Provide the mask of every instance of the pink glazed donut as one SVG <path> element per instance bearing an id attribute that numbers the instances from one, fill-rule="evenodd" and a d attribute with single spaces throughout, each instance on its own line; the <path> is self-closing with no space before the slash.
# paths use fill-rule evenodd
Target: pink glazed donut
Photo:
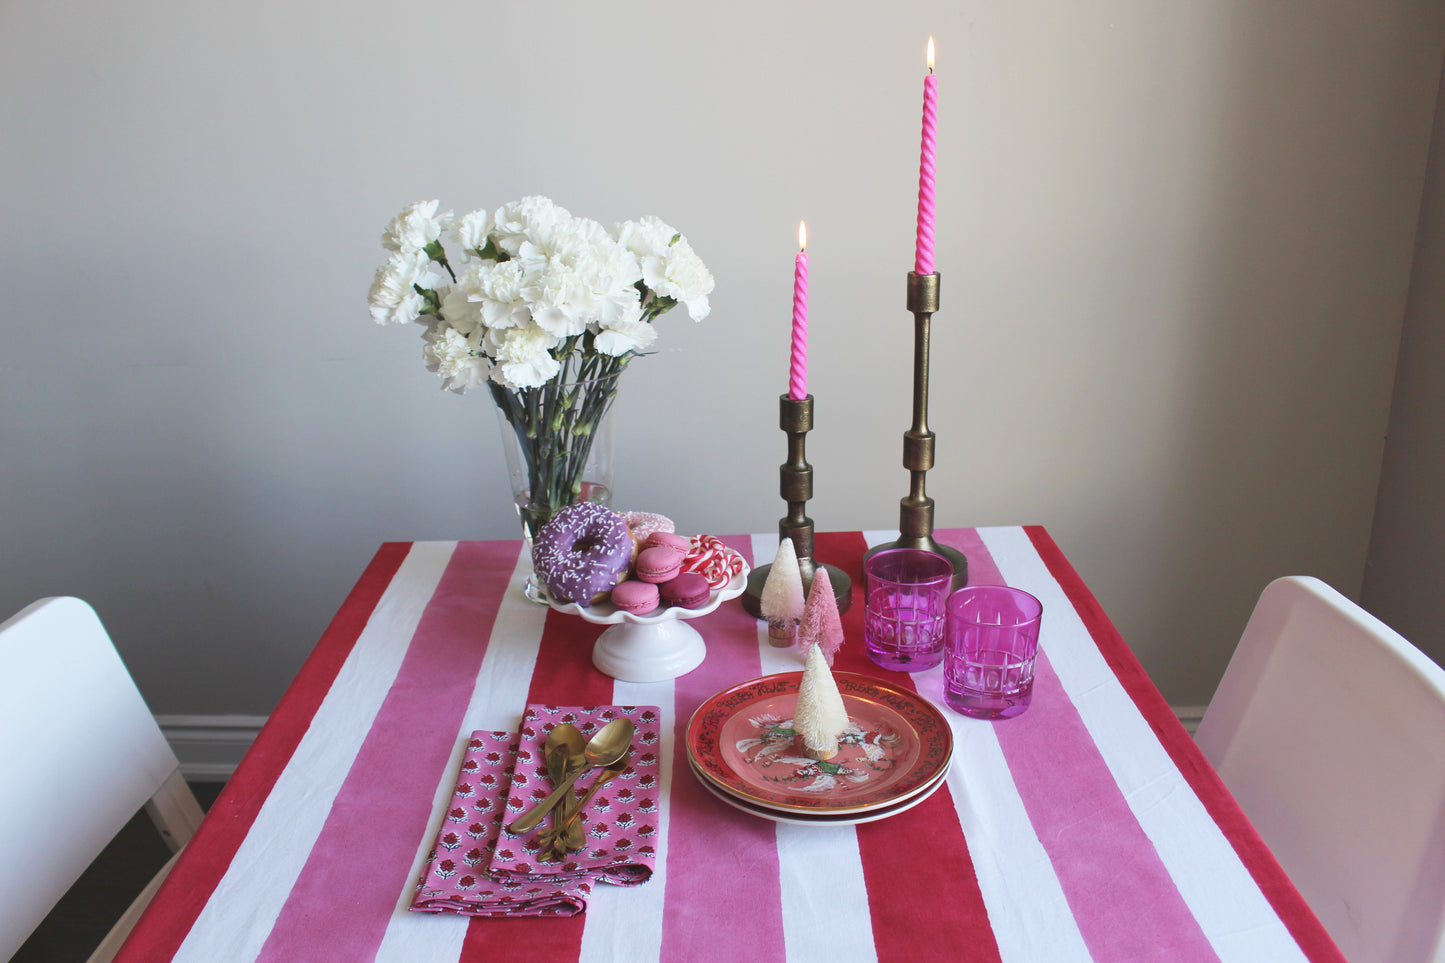
<path id="1" fill-rule="evenodd" d="M 622 515 L 596 503 L 582 502 L 566 506 L 558 510 L 535 536 L 532 554 L 534 570 L 554 599 L 588 605 L 605 597 L 626 573 L 631 563 L 633 541 Z"/>

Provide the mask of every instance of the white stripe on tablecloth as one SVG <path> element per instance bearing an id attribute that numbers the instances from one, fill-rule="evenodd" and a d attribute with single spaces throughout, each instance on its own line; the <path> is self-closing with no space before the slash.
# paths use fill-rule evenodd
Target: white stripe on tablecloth
<path id="1" fill-rule="evenodd" d="M 1092 960 L 1051 862 L 1030 821 L 991 724 L 967 718 L 944 707 L 954 738 L 954 754 L 947 780 L 1003 963 L 1088 961 Z M 919 692 L 939 706 L 944 706 L 942 670 L 914 674 Z"/>
<path id="2" fill-rule="evenodd" d="M 1054 645 L 1047 647 L 1051 663 L 1139 823 L 1222 961 L 1302 961 L 1304 955 L 1224 835 L 1186 781 L 1095 645 Z M 1035 594 L 1044 605 L 1044 639 L 1087 639 L 1087 628 L 1021 528 L 980 528 L 979 533 L 1008 584 Z M 1197 831 L 1180 834 L 1181 825 Z"/>
<path id="3" fill-rule="evenodd" d="M 850 826 L 802 826 L 779 822 L 777 837 L 785 948 L 788 960 L 804 960 L 835 955 L 840 947 L 850 947 L 848 960 L 876 960 L 870 914 L 860 910 L 868 905 L 867 889 L 855 829 Z M 759 622 L 757 635 L 763 675 L 801 671 L 805 656 L 794 647 L 776 648 L 770 645 L 766 623 Z M 779 538 L 775 535 L 753 537 L 754 555 L 766 564 L 776 555 Z M 819 904 L 860 908 L 859 912 L 839 913 L 819 908 Z"/>
<path id="4" fill-rule="evenodd" d="M 850 826 L 804 826 L 778 823 L 777 836 L 786 958 L 790 961 L 839 960 L 860 963 L 877 959 L 866 885 L 855 829 Z M 857 912 L 836 912 L 838 907 L 857 907 Z"/>
<path id="5" fill-rule="evenodd" d="M 292 756 L 220 881 L 173 959 L 179 963 L 252 960 L 258 955 L 325 823 L 333 801 L 399 669 L 423 613 L 455 549 L 456 542 L 433 542 L 414 545 L 387 587 Z"/>
<path id="6" fill-rule="evenodd" d="M 1090 961 L 1090 956 L 1053 867 L 1027 815 L 994 732 L 993 725 L 958 714 L 945 706 L 941 668 L 911 674 L 919 693 L 941 708 L 954 736 L 954 753 L 947 780 L 1003 963 Z M 869 548 L 895 540 L 900 533 L 896 530 L 863 532 Z"/>
<path id="7" fill-rule="evenodd" d="M 420 841 L 410 874 L 400 883 L 398 901 L 375 959 L 380 963 L 414 963 L 419 960 L 454 960 L 460 957 L 470 918 L 453 914 L 412 913 L 408 908 L 414 895 L 413 881 L 419 877 L 422 867 L 433 846 L 456 782 L 459 769 L 471 733 L 477 730 L 518 731 L 524 707 L 517 694 L 528 692 L 539 652 L 548 608 L 526 599 L 523 586 L 533 570 L 526 552 L 520 552 L 497 614 L 470 702 L 457 734 L 452 757 L 435 790 L 431 821 Z"/>
<path id="8" fill-rule="evenodd" d="M 614 682 L 613 700 L 616 705 L 650 705 L 659 707 L 662 744 L 656 748 L 661 758 L 659 797 L 663 802 L 659 816 L 655 872 L 647 883 L 629 888 L 598 884 L 589 899 L 579 955 L 579 963 L 611 963 L 620 959 L 633 963 L 648 963 L 660 959 L 663 924 L 670 814 L 666 801 L 671 799 L 671 782 L 678 776 L 673 771 L 676 721 L 674 680 L 651 683 Z"/>

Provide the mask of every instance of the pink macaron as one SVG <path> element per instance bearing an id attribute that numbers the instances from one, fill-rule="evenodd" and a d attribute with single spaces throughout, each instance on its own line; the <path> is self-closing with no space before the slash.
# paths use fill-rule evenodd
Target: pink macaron
<path id="1" fill-rule="evenodd" d="M 664 603 L 689 608 L 698 608 L 707 604 L 711 596 L 711 588 L 706 578 L 696 573 L 683 573 L 660 585 L 661 597 Z"/>
<path id="2" fill-rule="evenodd" d="M 676 577 L 679 573 L 684 556 L 680 554 L 672 548 L 663 546 L 655 546 L 644 549 L 638 556 L 635 565 L 636 577 L 644 582 L 658 584 L 666 582 Z"/>
<path id="3" fill-rule="evenodd" d="M 660 593 L 656 584 L 630 579 L 618 584 L 611 592 L 611 600 L 614 606 L 620 610 L 637 615 L 642 615 L 657 609 L 660 603 Z"/>
<path id="4" fill-rule="evenodd" d="M 660 547 L 674 549 L 680 556 L 686 556 L 691 548 L 691 538 L 667 532 L 655 532 L 648 540 L 645 547 Z"/>

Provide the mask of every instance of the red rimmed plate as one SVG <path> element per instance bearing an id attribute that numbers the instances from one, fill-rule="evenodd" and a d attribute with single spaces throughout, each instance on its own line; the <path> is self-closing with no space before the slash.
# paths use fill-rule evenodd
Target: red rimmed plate
<path id="1" fill-rule="evenodd" d="M 693 714 L 687 729 L 687 751 L 695 772 L 725 792 L 759 806 L 786 812 L 811 813 L 856 813 L 893 805 L 928 787 L 946 770 L 952 753 L 952 731 L 940 711 L 925 698 L 884 680 L 854 673 L 834 674 L 851 722 L 836 757 L 824 763 L 814 760 L 800 752 L 791 726 L 801 671 L 767 676 L 741 683 L 710 698 Z"/>
<path id="2" fill-rule="evenodd" d="M 700 782 L 705 790 L 722 802 L 735 809 L 762 818 L 776 822 L 807 826 L 840 825 L 856 825 L 888 818 L 917 806 L 936 792 L 946 781 L 946 772 L 910 796 L 896 803 L 859 812 L 821 813 L 808 813 L 783 811 L 754 804 L 726 792 L 706 779 L 699 777 Z"/>

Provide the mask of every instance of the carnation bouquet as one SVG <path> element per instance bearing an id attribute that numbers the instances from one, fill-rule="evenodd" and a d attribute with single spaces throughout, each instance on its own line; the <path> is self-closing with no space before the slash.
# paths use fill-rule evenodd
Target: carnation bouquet
<path id="1" fill-rule="evenodd" d="M 437 214 L 438 200 L 409 205 L 388 224 L 381 241 L 390 254 L 377 272 L 368 297 L 372 316 L 378 324 L 424 324 L 422 358 L 443 380 L 442 387 L 459 393 L 486 384 L 519 445 L 526 469 L 526 489 L 517 495 L 527 537 L 561 506 L 593 494 L 584 489 L 583 474 L 599 427 L 615 396 L 618 377 L 632 358 L 648 352 L 657 338 L 654 320 L 681 303 L 695 322 L 707 317 L 714 278 L 683 236 L 654 216 L 618 224 L 615 235 L 594 220 L 574 216 L 544 196 L 529 196 L 487 212 Z M 603 488 L 595 496 L 605 500 L 611 493 Z"/>

